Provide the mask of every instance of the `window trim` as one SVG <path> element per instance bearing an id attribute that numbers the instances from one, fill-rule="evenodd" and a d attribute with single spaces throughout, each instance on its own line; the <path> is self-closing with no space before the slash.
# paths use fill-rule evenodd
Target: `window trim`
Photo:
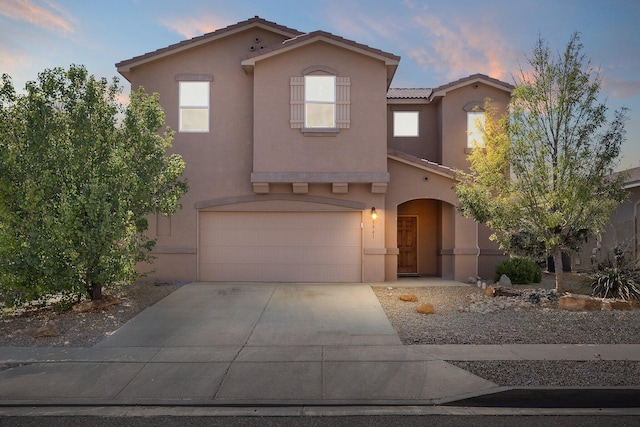
<path id="1" fill-rule="evenodd" d="M 314 65 L 303 70 L 301 75 L 290 77 L 290 128 L 294 129 L 298 129 L 306 136 L 335 136 L 343 130 L 351 128 L 351 98 L 350 91 L 351 81 L 349 76 L 338 76 L 338 72 L 332 68 L 320 65 Z M 309 128 L 305 126 L 305 75 L 330 75 L 335 76 L 335 100 L 334 115 L 335 113 L 334 127 L 328 128 L 313 127 Z"/>
<path id="2" fill-rule="evenodd" d="M 480 117 L 476 117 L 473 121 L 474 128 L 472 129 L 469 128 L 470 115 L 482 115 L 482 121 L 485 117 L 484 103 L 477 101 L 473 101 L 466 104 L 463 108 L 463 110 L 466 111 L 466 116 L 467 122 L 466 129 L 467 139 L 465 151 L 468 154 L 475 148 L 472 144 L 472 135 L 476 133 L 475 124 Z M 479 145 L 484 141 L 478 141 Z M 479 148 L 483 148 L 480 145 Z"/>
<path id="3" fill-rule="evenodd" d="M 392 127 L 393 127 L 392 132 L 392 136 L 395 138 L 416 138 L 420 137 L 420 110 L 392 110 L 392 116 L 393 120 Z M 415 135 L 411 134 L 401 135 L 396 134 L 396 114 L 411 114 L 416 116 L 416 131 Z"/>
<path id="4" fill-rule="evenodd" d="M 304 76 L 304 120 L 303 131 L 307 132 L 317 130 L 325 130 L 329 131 L 337 129 L 337 79 L 335 75 L 317 74 L 308 74 Z M 313 78 L 328 78 L 333 80 L 333 87 L 332 100 L 327 101 L 323 100 L 308 99 L 308 95 L 307 91 L 310 85 L 308 80 Z M 308 117 L 308 107 L 311 105 L 315 105 L 332 106 L 332 122 L 333 126 L 309 126 Z"/>
<path id="5" fill-rule="evenodd" d="M 178 133 L 209 133 L 211 129 L 211 82 L 214 80 L 212 75 L 183 74 L 179 74 L 174 77 L 178 83 Z M 206 83 L 207 89 L 206 105 L 183 105 L 181 102 L 181 98 L 183 87 L 183 83 Z M 183 111 L 191 109 L 194 110 L 206 109 L 206 129 L 192 130 L 187 130 L 182 128 L 182 119 Z"/>

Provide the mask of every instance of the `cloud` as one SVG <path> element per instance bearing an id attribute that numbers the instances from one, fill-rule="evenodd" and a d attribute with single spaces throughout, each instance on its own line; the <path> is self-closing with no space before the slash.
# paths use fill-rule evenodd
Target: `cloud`
<path id="1" fill-rule="evenodd" d="M 413 59 L 425 68 L 434 70 L 450 79 L 454 79 L 479 72 L 503 80 L 510 79 L 510 71 L 516 68 L 515 60 L 517 56 L 505 38 L 496 30 L 494 25 L 480 24 L 478 16 L 473 22 L 449 21 L 445 24 L 440 18 L 428 13 L 424 13 L 413 18 L 420 28 L 421 34 L 427 41 L 422 44 L 428 47 L 408 47 L 408 57 Z"/>
<path id="2" fill-rule="evenodd" d="M 633 81 L 629 80 L 617 80 L 607 79 L 605 75 L 602 82 L 602 89 L 608 93 L 614 99 L 622 100 L 632 98 L 640 95 L 640 80 Z"/>
<path id="3" fill-rule="evenodd" d="M 47 30 L 65 34 L 71 34 L 75 33 L 75 20 L 71 14 L 66 11 L 62 6 L 52 1 L 45 1 L 43 5 L 38 4 L 33 0 L 14 0 L 9 2 L 5 2 L 0 10 L 0 14 L 4 15 L 11 19 L 28 23 Z"/>
<path id="4" fill-rule="evenodd" d="M 191 38 L 205 34 L 227 26 L 229 21 L 223 18 L 209 14 L 200 14 L 195 17 L 184 17 L 180 18 L 170 17 L 161 19 L 160 23 L 167 28 L 181 35 L 186 38 Z"/>

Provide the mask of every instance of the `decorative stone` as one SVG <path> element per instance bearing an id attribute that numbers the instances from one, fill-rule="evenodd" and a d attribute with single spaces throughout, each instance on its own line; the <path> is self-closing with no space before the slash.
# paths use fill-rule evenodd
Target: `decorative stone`
<path id="1" fill-rule="evenodd" d="M 84 301 L 74 305 L 71 309 L 75 312 L 79 312 L 100 311 L 110 306 L 120 304 L 119 298 L 110 298 L 106 297 L 102 299 L 94 301 Z"/>
<path id="2" fill-rule="evenodd" d="M 511 287 L 512 285 L 512 283 L 510 279 L 506 274 L 502 274 L 499 280 L 498 285 L 502 287 Z"/>
<path id="3" fill-rule="evenodd" d="M 473 277 L 469 276 L 467 280 L 468 285 L 469 284 L 473 284 L 476 283 L 476 279 Z"/>
<path id="4" fill-rule="evenodd" d="M 575 294 L 568 294 L 570 295 L 565 295 L 559 298 L 558 303 L 558 308 L 563 310 L 576 311 L 601 310 L 603 306 L 602 300 L 585 295 Z"/>
<path id="5" fill-rule="evenodd" d="M 490 296 L 493 297 L 494 295 L 494 288 L 491 286 L 490 286 L 486 288 L 485 293 L 486 296 Z"/>
<path id="6" fill-rule="evenodd" d="M 418 305 L 416 310 L 418 313 L 425 314 L 433 314 L 435 311 L 433 305 L 429 303 L 423 303 Z"/>
<path id="7" fill-rule="evenodd" d="M 43 326 L 36 328 L 30 328 L 22 329 L 15 331 L 13 335 L 17 334 L 21 334 L 29 336 L 35 339 L 45 337 L 56 337 L 60 335 L 60 333 L 57 328 L 53 322 L 47 321 Z"/>
<path id="8" fill-rule="evenodd" d="M 400 295 L 399 298 L 401 301 L 410 302 L 417 302 L 418 300 L 417 296 L 413 294 L 402 294 L 404 295 Z"/>

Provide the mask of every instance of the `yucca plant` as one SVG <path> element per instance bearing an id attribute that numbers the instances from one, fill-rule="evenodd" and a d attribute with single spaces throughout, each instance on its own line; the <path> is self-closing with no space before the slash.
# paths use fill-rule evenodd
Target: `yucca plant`
<path id="1" fill-rule="evenodd" d="M 602 298 L 614 298 L 626 300 L 636 299 L 640 301 L 640 282 L 638 279 L 638 271 L 626 270 L 614 267 L 608 267 L 593 273 L 591 286 L 593 295 Z"/>
<path id="2" fill-rule="evenodd" d="M 608 259 L 598 265 L 597 269 L 591 276 L 591 286 L 593 295 L 602 298 L 614 298 L 626 300 L 640 300 L 640 272 L 625 258 L 624 253 L 621 249 L 615 248 L 613 259 Z"/>

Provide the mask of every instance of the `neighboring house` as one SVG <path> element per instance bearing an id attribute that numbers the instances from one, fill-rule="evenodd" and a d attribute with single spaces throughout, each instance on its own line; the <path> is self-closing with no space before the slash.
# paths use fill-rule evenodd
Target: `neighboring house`
<path id="1" fill-rule="evenodd" d="M 589 271 L 596 267 L 598 263 L 607 259 L 613 259 L 615 249 L 621 250 L 629 261 L 635 261 L 635 266 L 640 268 L 640 167 L 630 169 L 620 172 L 626 175 L 624 187 L 628 193 L 628 200 L 617 208 L 612 214 L 608 225 L 604 233 L 599 236 L 592 236 L 588 238 L 580 252 L 573 254 L 573 271 Z"/>
<path id="2" fill-rule="evenodd" d="M 466 132 L 482 115 L 481 108 L 489 97 L 502 109 L 506 108 L 513 86 L 483 75 L 474 75 L 434 89 L 389 89 L 401 57 L 321 31 L 306 34 L 256 17 L 228 27 L 118 63 L 116 68 L 135 88 L 142 86 L 149 92 L 158 92 L 169 126 L 176 131 L 173 147 L 184 158 L 190 190 L 182 199 L 183 209 L 168 218 L 158 216 L 150 219 L 150 232 L 157 240 L 154 278 L 167 280 L 303 282 L 374 282 L 395 280 L 399 274 L 436 276 L 463 280 L 473 275 L 490 276 L 502 253 L 488 238 L 489 230 L 456 213 L 453 168 L 467 168 L 466 157 L 474 134 Z"/>

